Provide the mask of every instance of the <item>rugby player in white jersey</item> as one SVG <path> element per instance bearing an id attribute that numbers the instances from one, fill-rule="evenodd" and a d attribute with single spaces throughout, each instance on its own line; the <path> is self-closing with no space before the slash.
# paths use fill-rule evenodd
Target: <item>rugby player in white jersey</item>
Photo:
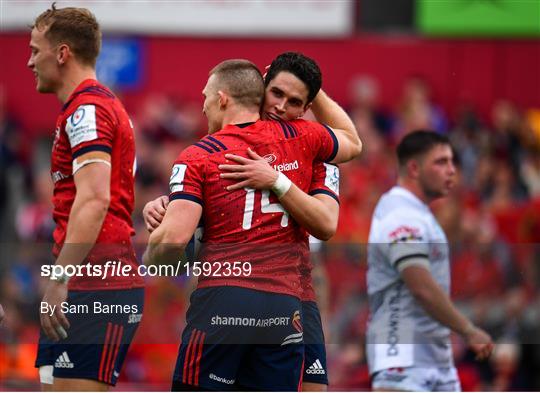
<path id="1" fill-rule="evenodd" d="M 451 330 L 462 336 L 479 360 L 487 358 L 493 349 L 491 337 L 456 309 L 449 297 L 450 279 L 449 252 L 446 236 L 430 209 L 429 204 L 435 200 L 448 195 L 455 181 L 456 170 L 453 161 L 452 147 L 446 137 L 430 131 L 416 131 L 404 137 L 397 148 L 399 175 L 397 185 L 381 197 L 373 214 L 369 238 L 367 279 L 370 308 L 370 318 L 367 335 L 368 362 L 374 390 L 415 391 L 460 391 L 460 383 L 453 361 L 450 339 Z"/>

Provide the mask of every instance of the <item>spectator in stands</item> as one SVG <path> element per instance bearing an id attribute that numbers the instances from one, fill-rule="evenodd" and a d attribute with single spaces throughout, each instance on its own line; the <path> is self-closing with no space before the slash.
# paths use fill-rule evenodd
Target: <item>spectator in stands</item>
<path id="1" fill-rule="evenodd" d="M 52 204 L 50 198 L 52 194 L 52 183 L 48 169 L 43 169 L 35 175 L 33 181 L 32 200 L 21 206 L 16 215 L 16 228 L 19 239 L 24 241 L 45 242 L 52 241 L 52 235 L 54 228 L 54 222 L 50 213 L 52 208 Z"/>
<path id="2" fill-rule="evenodd" d="M 11 214 L 11 210 L 8 205 L 15 199 L 15 191 L 13 184 L 14 172 L 22 168 L 20 160 L 20 139 L 22 135 L 18 122 L 12 117 L 8 111 L 7 104 L 7 94 L 3 86 L 0 84 L 0 235 L 3 241 L 12 240 L 13 226 Z M 2 260 L 0 255 L 0 261 Z"/>
<path id="3" fill-rule="evenodd" d="M 525 123 L 516 107 L 512 102 L 504 100 L 500 100 L 493 105 L 492 114 L 492 120 L 493 132 L 490 138 L 491 144 L 491 151 L 494 157 L 497 161 L 506 163 L 508 167 L 505 171 L 513 173 L 515 177 L 512 191 L 517 198 L 521 198 L 526 197 L 527 190 L 520 175 L 520 169 L 522 157 L 524 153 L 524 147 L 529 143 L 529 139 L 525 134 Z"/>
<path id="4" fill-rule="evenodd" d="M 362 126 L 361 130 L 369 129 L 375 131 L 380 134 L 386 136 L 390 134 L 392 126 L 392 120 L 389 114 L 382 110 L 379 105 L 379 84 L 375 78 L 367 75 L 362 75 L 353 79 L 350 85 L 350 94 L 352 103 L 350 111 L 352 119 L 357 123 L 357 127 L 360 122 Z"/>
<path id="5" fill-rule="evenodd" d="M 398 110 L 398 119 L 395 125 L 395 140 L 398 140 L 411 131 L 417 129 L 431 129 L 439 133 L 446 133 L 448 130 L 448 125 L 446 117 L 441 108 L 434 104 L 432 100 L 430 87 L 426 79 L 419 75 L 412 75 L 405 81 L 401 103 Z"/>
<path id="6" fill-rule="evenodd" d="M 536 198 L 540 197 L 540 147 L 532 147 L 528 149 L 528 150 L 523 160 L 522 164 L 520 168 L 520 174 L 527 189 L 528 195 L 532 198 Z"/>
<path id="7" fill-rule="evenodd" d="M 201 112 L 199 106 L 188 102 L 184 102 L 176 97 L 164 94 L 157 94 L 149 96 L 145 101 L 141 113 L 137 118 L 137 125 L 140 131 L 141 135 L 156 144 L 181 140 L 188 140 L 195 139 L 202 128 Z"/>

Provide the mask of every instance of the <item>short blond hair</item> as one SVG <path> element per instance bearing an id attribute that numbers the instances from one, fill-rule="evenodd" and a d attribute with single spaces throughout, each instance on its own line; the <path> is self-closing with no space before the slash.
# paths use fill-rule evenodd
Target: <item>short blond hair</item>
<path id="1" fill-rule="evenodd" d="M 210 71 L 209 75 L 215 75 L 217 80 L 217 85 L 226 92 L 239 104 L 247 108 L 255 107 L 260 109 L 262 105 L 264 97 L 264 81 L 261 73 L 257 67 L 250 61 L 242 59 L 233 59 L 224 61 L 215 67 Z"/>
<path id="2" fill-rule="evenodd" d="M 101 47 L 101 39 L 102 37 L 100 27 L 94 15 L 87 8 L 81 8 L 69 7 L 58 9 L 53 2 L 50 9 L 46 10 L 36 18 L 32 27 L 40 31 L 46 30 L 45 37 L 53 44 L 60 44 L 64 43 L 68 45 L 75 56 L 81 63 L 95 67 L 96 63 Z"/>

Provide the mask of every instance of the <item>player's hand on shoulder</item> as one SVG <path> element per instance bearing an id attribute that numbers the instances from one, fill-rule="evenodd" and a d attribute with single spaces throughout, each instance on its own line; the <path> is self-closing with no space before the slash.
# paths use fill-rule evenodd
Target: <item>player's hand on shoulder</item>
<path id="1" fill-rule="evenodd" d="M 467 343 L 471 349 L 476 355 L 476 360 L 484 360 L 488 358 L 491 354 L 494 348 L 494 344 L 491 337 L 488 333 L 481 329 L 475 326 L 474 326 L 465 334 L 465 339 Z"/>
<path id="2" fill-rule="evenodd" d="M 218 166 L 222 172 L 220 175 L 221 179 L 236 180 L 236 183 L 227 187 L 227 190 L 231 191 L 247 187 L 262 190 L 271 189 L 275 183 L 279 173 L 262 157 L 252 150 L 248 148 L 247 152 L 248 158 L 232 154 L 226 154 L 225 157 L 229 160 L 233 161 L 237 164 L 223 164 Z"/>
<path id="3" fill-rule="evenodd" d="M 144 206 L 143 211 L 143 217 L 147 230 L 151 233 L 159 226 L 162 221 L 167 209 L 169 202 L 169 197 L 165 195 L 157 198 L 149 202 Z"/>

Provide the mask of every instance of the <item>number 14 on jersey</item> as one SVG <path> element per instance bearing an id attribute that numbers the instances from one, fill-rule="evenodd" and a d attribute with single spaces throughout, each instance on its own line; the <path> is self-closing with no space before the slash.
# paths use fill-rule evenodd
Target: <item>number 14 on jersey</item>
<path id="1" fill-rule="evenodd" d="M 243 217 L 243 222 L 242 226 L 244 230 L 250 230 L 252 225 L 256 194 L 261 196 L 261 213 L 283 213 L 281 220 L 281 227 L 287 227 L 289 222 L 289 214 L 280 203 L 270 203 L 270 190 L 261 190 L 261 191 L 250 188 L 245 188 L 246 194 L 246 198 Z"/>

